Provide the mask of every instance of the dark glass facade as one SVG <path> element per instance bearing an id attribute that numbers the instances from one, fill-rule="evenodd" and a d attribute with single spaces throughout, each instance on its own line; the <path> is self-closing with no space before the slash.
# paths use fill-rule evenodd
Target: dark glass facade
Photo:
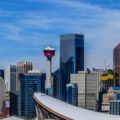
<path id="1" fill-rule="evenodd" d="M 8 72 L 10 76 L 9 80 L 10 78 L 10 113 L 11 117 L 13 115 L 18 115 L 18 96 L 16 92 L 16 66 L 14 65 L 10 65 L 9 69 L 8 67 Z"/>
<path id="2" fill-rule="evenodd" d="M 53 96 L 59 99 L 64 100 L 66 100 L 64 98 L 66 97 L 65 94 L 61 94 L 62 92 L 60 91 L 66 91 L 66 81 L 64 79 L 64 75 L 61 73 L 60 75 L 60 69 L 59 69 L 55 71 L 53 75 Z"/>
<path id="3" fill-rule="evenodd" d="M 18 115 L 18 96 L 15 94 L 11 92 L 10 93 L 10 114 L 11 116 L 16 115 Z"/>
<path id="4" fill-rule="evenodd" d="M 112 101 L 108 104 L 110 104 L 110 109 L 109 113 L 115 115 L 120 115 L 120 101 Z"/>
<path id="5" fill-rule="evenodd" d="M 109 79 L 105 81 L 103 81 L 101 82 L 102 86 L 101 84 L 102 88 L 101 86 L 101 92 L 107 93 L 108 89 L 113 86 L 114 86 L 114 80 L 113 79 Z"/>
<path id="6" fill-rule="evenodd" d="M 59 84 L 59 82 L 58 84 L 60 77 L 60 70 L 59 69 L 57 70 L 53 73 L 53 96 L 57 98 L 59 98 L 58 93 L 59 89 L 58 91 L 59 86 L 58 88 Z"/>
<path id="7" fill-rule="evenodd" d="M 77 102 L 78 98 L 78 88 L 77 84 L 67 84 L 67 103 L 77 106 L 78 100 Z"/>
<path id="8" fill-rule="evenodd" d="M 120 100 L 120 93 L 116 93 L 116 99 L 119 100 Z"/>
<path id="9" fill-rule="evenodd" d="M 84 69 L 84 35 L 82 34 L 67 34 L 65 35 L 61 35 L 60 46 L 60 75 L 61 73 L 60 78 L 61 84 L 60 82 L 61 87 L 60 92 L 60 96 L 62 96 L 62 98 L 61 99 L 66 101 L 66 89 L 63 88 L 66 88 L 66 84 L 69 84 L 70 82 L 70 74 L 73 73 L 77 73 L 79 71 L 83 71 Z"/>
<path id="10" fill-rule="evenodd" d="M 40 92 L 45 93 L 45 84 L 46 74 L 42 73 L 27 73 L 25 74 L 20 74 L 20 91 L 21 89 L 20 94 L 20 116 L 22 116 L 26 118 L 34 118 L 36 116 L 35 109 L 35 103 L 33 97 L 34 92 Z"/>
<path id="11" fill-rule="evenodd" d="M 10 71 L 10 91 L 11 93 L 16 94 L 16 66 L 14 65 L 10 65 L 10 69 L 9 67 Z"/>
<path id="12" fill-rule="evenodd" d="M 4 71 L 5 70 L 0 70 L 0 77 L 2 77 L 4 81 Z"/>

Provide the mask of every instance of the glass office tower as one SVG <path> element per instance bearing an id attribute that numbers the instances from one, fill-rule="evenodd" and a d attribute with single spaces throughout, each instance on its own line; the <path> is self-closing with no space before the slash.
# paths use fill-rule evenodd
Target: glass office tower
<path id="1" fill-rule="evenodd" d="M 67 84 L 67 103 L 77 106 L 78 104 L 78 88 L 77 84 L 69 83 L 71 84 Z"/>
<path id="2" fill-rule="evenodd" d="M 59 98 L 58 93 L 59 89 L 58 91 L 59 85 L 59 83 L 60 79 L 59 81 L 60 75 L 60 70 L 58 68 L 53 74 L 53 96 L 57 98 Z"/>
<path id="3" fill-rule="evenodd" d="M 59 99 L 63 100 L 64 97 L 65 99 L 65 94 L 61 94 L 63 93 L 60 91 L 65 91 L 66 89 L 66 87 L 63 87 L 67 84 L 66 83 L 64 79 L 64 75 L 62 74 L 60 74 L 60 69 L 58 69 L 54 72 L 53 77 L 53 96 Z M 63 79 L 62 80 L 62 78 L 63 78 Z"/>
<path id="4" fill-rule="evenodd" d="M 18 95 L 16 91 L 16 65 L 10 65 L 10 67 L 9 65 L 5 71 L 5 84 L 6 92 L 10 93 L 9 94 L 10 100 L 10 113 L 11 117 L 13 115 L 18 115 Z"/>
<path id="5" fill-rule="evenodd" d="M 19 102 L 20 106 L 20 116 L 27 118 L 34 118 L 36 116 L 35 107 L 35 103 L 33 97 L 34 92 L 41 92 L 45 93 L 45 84 L 46 74 L 44 73 L 22 73 L 22 75 L 21 73 L 19 77 L 20 81 L 20 104 Z"/>
<path id="6" fill-rule="evenodd" d="M 62 98 L 59 99 L 61 99 L 65 101 L 66 101 L 66 90 L 67 89 L 63 89 L 67 87 L 65 85 L 70 83 L 70 74 L 73 73 L 77 73 L 77 71 L 83 71 L 84 69 L 84 35 L 82 34 L 64 34 L 66 35 L 61 35 L 60 44 L 60 72 L 61 76 L 60 81 L 61 81 L 60 86 L 62 89 L 59 94 L 61 94 Z"/>

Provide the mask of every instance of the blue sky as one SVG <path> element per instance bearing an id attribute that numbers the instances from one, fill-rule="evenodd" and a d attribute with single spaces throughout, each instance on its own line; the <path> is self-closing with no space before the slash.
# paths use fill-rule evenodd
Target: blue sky
<path id="1" fill-rule="evenodd" d="M 32 61 L 35 67 L 41 69 L 45 71 L 46 69 L 46 60 L 42 52 L 43 48 L 48 45 L 52 45 L 56 50 L 56 55 L 53 60 L 53 69 L 55 70 L 59 65 L 59 35 L 66 33 L 83 33 L 85 36 L 85 67 L 91 67 L 102 68 L 106 65 L 112 67 L 113 58 L 113 50 L 116 45 L 120 42 L 120 0 L 0 0 L 0 57 L 1 55 L 0 64 L 1 68 L 4 68 L 10 64 L 16 64 L 17 61 L 21 61 L 27 60 Z"/>

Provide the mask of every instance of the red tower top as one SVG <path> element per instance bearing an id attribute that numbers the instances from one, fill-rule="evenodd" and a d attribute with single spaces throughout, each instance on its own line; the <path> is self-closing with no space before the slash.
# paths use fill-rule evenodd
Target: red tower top
<path id="1" fill-rule="evenodd" d="M 55 54 L 55 49 L 51 47 L 48 47 L 43 50 L 44 52 L 44 56 L 47 56 L 45 57 L 50 58 L 54 56 Z"/>

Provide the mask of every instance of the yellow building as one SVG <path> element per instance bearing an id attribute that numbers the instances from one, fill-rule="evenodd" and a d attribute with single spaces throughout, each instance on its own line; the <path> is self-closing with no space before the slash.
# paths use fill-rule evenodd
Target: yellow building
<path id="1" fill-rule="evenodd" d="M 101 76 L 101 81 L 114 80 L 114 75 L 109 73 L 107 74 L 105 74 Z"/>

